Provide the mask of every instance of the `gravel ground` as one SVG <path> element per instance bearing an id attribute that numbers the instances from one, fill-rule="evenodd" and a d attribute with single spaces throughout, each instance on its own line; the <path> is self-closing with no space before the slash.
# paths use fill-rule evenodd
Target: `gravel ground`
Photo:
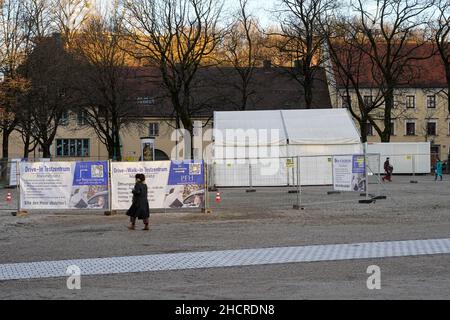
<path id="1" fill-rule="evenodd" d="M 417 177 L 418 184 L 409 183 L 410 177 L 394 177 L 394 183 L 384 185 L 379 191 L 389 198 L 372 204 L 359 204 L 360 194 L 341 194 L 327 195 L 328 187 L 303 188 L 301 197 L 305 210 L 291 210 L 297 195 L 287 193 L 286 189 L 260 188 L 254 193 L 246 193 L 244 189 L 221 189 L 222 201 L 219 205 L 210 200 L 212 214 L 180 213 L 153 214 L 151 218 L 151 231 L 147 233 L 142 231 L 131 232 L 126 229 L 127 219 L 124 215 L 105 216 L 101 213 L 47 212 L 33 212 L 24 217 L 12 217 L 9 209 L 0 211 L 0 263 L 24 262 L 194 251 L 362 242 L 438 238 L 450 238 L 450 181 L 436 182 L 429 176 Z M 82 278 L 82 290 L 74 292 L 66 289 L 66 278 L 0 282 L 0 299 L 55 299 L 95 299 L 99 298 L 148 299 L 341 299 L 450 299 L 449 255 L 428 256 L 293 264 L 130 274 L 103 276 L 87 276 Z M 366 267 L 372 264 L 380 265 L 382 272 L 382 290 L 368 290 L 366 286 Z M 371 185 L 370 193 L 375 193 L 377 185 Z M 8 190 L 0 190 L 0 195 L 3 199 Z"/>

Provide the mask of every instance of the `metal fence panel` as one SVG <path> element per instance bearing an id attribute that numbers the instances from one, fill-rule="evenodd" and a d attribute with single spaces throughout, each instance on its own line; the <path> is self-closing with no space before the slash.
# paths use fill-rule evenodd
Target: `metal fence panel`
<path id="1" fill-rule="evenodd" d="M 300 209 L 306 206 L 311 206 L 329 204 L 341 202 L 357 202 L 362 199 L 370 200 L 375 197 L 379 197 L 383 192 L 381 185 L 380 154 L 366 154 L 366 192 L 336 192 L 333 188 L 333 155 L 301 156 L 260 159 L 228 159 L 224 161 L 213 161 L 208 165 L 210 185 L 214 185 L 219 189 L 220 201 L 216 201 L 216 190 L 209 195 L 209 200 L 213 209 L 231 210 L 235 208 L 251 210 L 271 210 Z M 270 162 L 276 166 L 278 170 L 271 172 L 266 170 L 264 175 L 262 168 Z M 340 156 L 352 156 L 355 154 L 348 154 Z"/>

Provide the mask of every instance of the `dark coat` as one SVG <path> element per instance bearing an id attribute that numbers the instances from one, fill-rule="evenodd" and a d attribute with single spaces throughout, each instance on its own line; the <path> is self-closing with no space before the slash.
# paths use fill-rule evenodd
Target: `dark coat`
<path id="1" fill-rule="evenodd" d="M 135 217 L 139 219 L 145 219 L 149 218 L 150 213 L 148 200 L 147 197 L 148 196 L 147 185 L 139 182 L 135 184 L 134 188 L 132 191 L 133 195 L 132 204 L 128 211 L 127 210 L 127 215 L 131 217 Z"/>
<path id="2" fill-rule="evenodd" d="M 391 166 L 389 162 L 387 159 L 384 163 L 384 169 L 387 174 L 392 174 L 393 170 L 392 164 Z"/>

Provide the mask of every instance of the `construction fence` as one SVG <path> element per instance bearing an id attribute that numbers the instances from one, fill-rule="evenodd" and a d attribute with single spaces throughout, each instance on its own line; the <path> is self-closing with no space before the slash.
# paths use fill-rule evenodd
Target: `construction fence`
<path id="1" fill-rule="evenodd" d="M 17 182 L 19 179 L 19 162 L 6 159 L 2 159 L 0 162 L 0 212 L 9 211 L 17 211 L 20 205 L 19 200 L 19 186 Z"/>
<path id="2" fill-rule="evenodd" d="M 185 210 L 203 210 L 205 206 L 205 191 L 206 187 L 205 172 L 206 168 L 203 161 L 183 160 L 185 161 L 122 162 L 104 161 L 57 161 L 32 162 L 26 161 L 11 162 L 7 164 L 9 174 L 7 175 L 2 193 L 5 198 L 2 204 L 4 210 L 30 211 L 64 211 L 68 210 L 77 211 L 92 211 L 99 210 L 107 212 L 116 211 L 125 211 L 131 206 L 136 174 L 144 174 L 146 179 L 150 209 L 154 211 L 161 211 L 165 212 Z M 13 196 L 14 202 L 9 199 L 9 193 Z"/>
<path id="3" fill-rule="evenodd" d="M 364 155 L 344 154 L 338 155 L 297 156 L 274 158 L 242 158 L 213 160 L 208 165 L 208 181 L 210 194 L 208 198 L 207 206 L 214 208 L 228 209 L 239 208 L 264 210 L 265 209 L 301 209 L 308 206 L 339 202 L 373 202 L 373 200 L 385 198 L 382 185 L 382 170 L 383 164 L 380 154 L 368 154 Z M 339 160 L 352 162 L 358 156 L 362 166 L 358 173 L 352 174 L 344 167 L 338 168 Z M 349 179 L 346 187 L 342 188 L 336 179 Z M 220 201 L 215 201 L 214 192 L 219 192 Z"/>
<path id="4" fill-rule="evenodd" d="M 217 159 L 210 161 L 190 161 L 119 162 L 109 161 L 70 162 L 59 161 L 43 162 L 28 162 L 13 161 L 1 162 L 1 203 L 0 210 L 100 210 L 109 211 L 114 210 L 125 211 L 131 204 L 131 191 L 136 173 L 144 173 L 147 177 L 151 209 L 160 212 L 168 212 L 184 210 L 271 210 L 300 209 L 306 206 L 322 205 L 340 202 L 370 202 L 374 199 L 382 199 L 386 194 L 383 185 L 384 163 L 387 157 L 394 168 L 394 174 L 412 174 L 411 182 L 415 182 L 414 175 L 430 173 L 429 154 L 384 155 L 368 153 L 357 157 L 364 159 L 364 173 L 352 177 L 351 189 L 341 190 L 335 179 L 343 174 L 336 167 L 338 159 L 355 158 L 355 154 L 297 156 L 270 158 Z M 66 175 L 66 184 L 72 188 L 64 191 L 46 186 L 44 197 L 52 198 L 52 192 L 60 198 L 52 202 L 51 206 L 32 202 L 43 198 L 42 191 L 36 191 L 36 185 L 26 190 L 25 185 L 35 182 L 42 183 L 42 177 L 32 175 L 39 175 L 39 168 L 47 163 L 49 167 L 67 168 L 66 173 L 56 172 L 59 177 Z M 21 177 L 20 165 L 25 163 L 28 168 Z M 10 192 L 13 199 L 7 200 Z M 25 184 L 19 189 L 20 182 Z M 88 176 L 82 177 L 88 171 Z"/>

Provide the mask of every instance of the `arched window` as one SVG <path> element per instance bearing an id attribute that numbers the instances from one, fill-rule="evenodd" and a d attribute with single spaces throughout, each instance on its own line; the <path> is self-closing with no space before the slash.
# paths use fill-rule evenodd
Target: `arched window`
<path id="1" fill-rule="evenodd" d="M 170 159 L 165 152 L 162 151 L 158 149 L 155 149 L 155 161 L 161 161 L 170 160 Z"/>

